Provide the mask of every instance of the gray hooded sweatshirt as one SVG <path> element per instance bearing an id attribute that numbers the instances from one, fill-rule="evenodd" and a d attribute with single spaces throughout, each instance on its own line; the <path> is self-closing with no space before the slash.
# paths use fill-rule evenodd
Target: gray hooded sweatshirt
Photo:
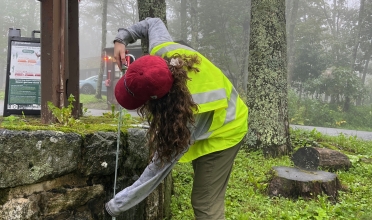
<path id="1" fill-rule="evenodd" d="M 138 204 L 148 196 L 161 182 L 170 172 L 174 166 L 187 150 L 187 149 L 181 155 L 176 155 L 172 161 L 161 166 L 160 165 L 160 161 L 156 159 L 156 155 L 150 164 L 146 167 L 144 171 L 137 181 L 136 181 L 130 186 L 117 193 L 109 202 L 105 204 L 105 208 L 110 215 L 114 217 Z M 161 19 L 157 18 L 148 18 L 125 29 L 120 29 L 114 41 L 118 41 L 126 45 L 136 42 L 137 39 L 149 39 L 149 52 L 156 46 L 163 43 L 173 41 L 167 29 Z M 190 127 L 191 133 L 191 143 L 197 140 L 206 139 L 203 136 L 208 130 L 211 124 L 213 117 L 213 112 L 207 112 L 195 115 L 195 126 Z"/>

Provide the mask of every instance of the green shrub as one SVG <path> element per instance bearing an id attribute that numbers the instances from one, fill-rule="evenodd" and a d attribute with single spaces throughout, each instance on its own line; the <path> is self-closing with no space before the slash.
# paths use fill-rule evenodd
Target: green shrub
<path id="1" fill-rule="evenodd" d="M 372 131 L 372 105 L 358 106 L 351 106 L 347 112 L 343 111 L 343 107 L 337 104 L 333 104 L 325 103 L 319 100 L 315 99 L 307 98 L 299 99 L 298 95 L 290 89 L 288 97 L 288 108 L 289 120 L 291 124 L 304 125 L 315 126 L 350 129 L 363 130 Z"/>

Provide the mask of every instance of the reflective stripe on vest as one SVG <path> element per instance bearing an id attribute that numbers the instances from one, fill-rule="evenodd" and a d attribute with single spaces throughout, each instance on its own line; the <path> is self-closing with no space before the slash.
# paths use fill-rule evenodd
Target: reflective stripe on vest
<path id="1" fill-rule="evenodd" d="M 226 110 L 227 111 L 226 114 L 225 123 L 223 124 L 226 124 L 236 119 L 236 106 L 239 95 L 235 88 L 233 87 L 230 95 L 230 99 L 228 103 L 228 106 Z"/>
<path id="2" fill-rule="evenodd" d="M 233 87 L 231 92 L 230 99 L 228 103 L 228 106 L 226 110 L 226 115 L 224 123 L 224 125 L 236 119 L 236 105 L 239 95 L 238 97 L 238 93 Z M 204 134 L 198 137 L 196 140 L 203 140 L 209 138 L 213 132 L 214 131 L 209 131 Z"/>
<path id="3" fill-rule="evenodd" d="M 192 94 L 193 101 L 200 104 L 214 101 L 226 98 L 227 97 L 226 92 L 227 91 L 223 88 L 220 89 L 207 92 L 200 93 L 194 94 Z"/>
<path id="4" fill-rule="evenodd" d="M 178 44 L 171 44 L 169 45 L 168 45 L 164 47 L 163 47 L 156 52 L 155 55 L 160 56 L 161 56 L 166 53 L 170 51 L 172 51 L 178 49 L 185 49 L 187 50 L 196 52 L 196 51 L 189 47 L 184 45 Z"/>

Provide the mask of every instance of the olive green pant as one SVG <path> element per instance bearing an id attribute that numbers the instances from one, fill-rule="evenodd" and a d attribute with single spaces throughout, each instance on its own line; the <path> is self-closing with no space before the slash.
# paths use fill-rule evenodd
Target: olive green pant
<path id="1" fill-rule="evenodd" d="M 224 212 L 224 202 L 225 194 L 233 163 L 242 143 L 242 142 L 230 148 L 203 156 L 194 160 L 192 163 L 194 171 L 194 178 L 191 201 L 194 211 L 195 219 L 200 220 L 214 220 L 225 219 Z"/>

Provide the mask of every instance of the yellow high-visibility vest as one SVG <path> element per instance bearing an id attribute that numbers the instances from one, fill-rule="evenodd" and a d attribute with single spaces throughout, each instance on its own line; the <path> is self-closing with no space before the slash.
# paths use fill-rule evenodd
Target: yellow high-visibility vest
<path id="1" fill-rule="evenodd" d="M 192 95 L 193 99 L 198 105 L 198 113 L 214 111 L 212 123 L 208 131 L 200 137 L 192 144 L 187 152 L 181 157 L 180 162 L 188 162 L 207 154 L 214 152 L 223 150 L 234 146 L 240 142 L 248 131 L 248 109 L 231 83 L 222 71 L 201 54 L 189 47 L 172 42 L 168 42 L 156 46 L 152 50 L 150 54 L 165 57 L 169 57 L 176 53 L 190 55 L 197 54 L 201 59 L 200 64 L 194 64 L 200 71 L 196 73 L 192 71 L 188 72 L 188 76 L 192 79 L 187 84 L 188 89 Z"/>

